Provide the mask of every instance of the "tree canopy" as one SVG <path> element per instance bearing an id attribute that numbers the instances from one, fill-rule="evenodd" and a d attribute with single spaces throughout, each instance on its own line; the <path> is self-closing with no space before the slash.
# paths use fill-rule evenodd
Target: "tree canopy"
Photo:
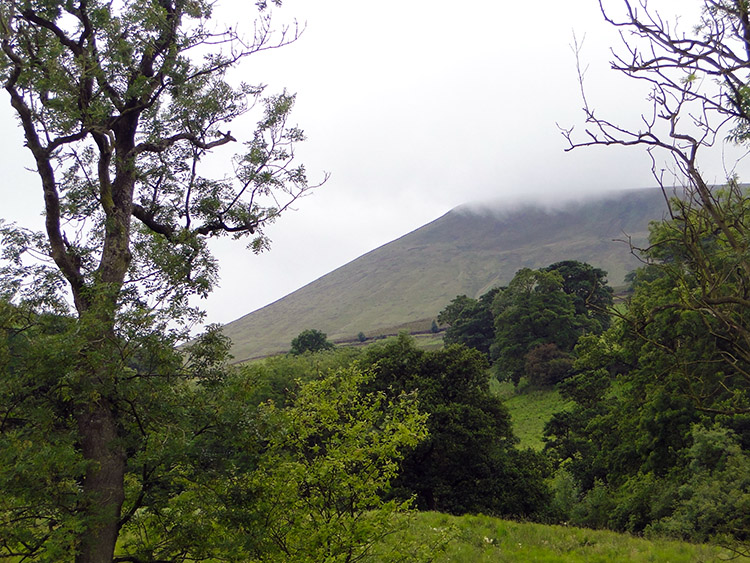
<path id="1" fill-rule="evenodd" d="M 438 322 L 449 325 L 444 336 L 444 342 L 448 344 L 463 344 L 484 353 L 489 359 L 490 350 L 495 337 L 494 319 L 491 309 L 491 304 L 495 294 L 498 290 L 494 289 L 484 294 L 478 299 L 473 299 L 463 295 L 457 296 L 441 311 L 438 317 Z"/>
<path id="2" fill-rule="evenodd" d="M 327 335 L 321 331 L 316 329 L 308 329 L 303 331 L 291 341 L 290 354 L 297 355 L 307 352 L 317 352 L 325 350 L 330 350 L 334 348 L 334 344 L 328 340 Z"/>
<path id="3" fill-rule="evenodd" d="M 613 295 L 612 289 L 607 285 L 606 272 L 588 264 L 568 259 L 538 270 L 520 269 L 507 287 L 494 288 L 476 299 L 463 295 L 457 296 L 439 313 L 438 322 L 449 325 L 443 338 L 446 344 L 462 344 L 479 350 L 494 364 L 494 368 L 501 379 L 511 379 L 516 385 L 525 374 L 534 385 L 550 386 L 568 375 L 572 361 L 569 356 L 579 336 L 587 332 L 600 333 L 609 326 Z"/>
<path id="4" fill-rule="evenodd" d="M 687 32 L 644 2 L 600 3 L 605 20 L 620 30 L 624 48 L 614 51 L 613 69 L 650 86 L 650 107 L 635 130 L 621 125 L 593 111 L 580 71 L 587 134 L 579 136 L 574 129 L 564 132 L 572 149 L 588 146 L 642 146 L 650 152 L 655 176 L 668 202 L 668 217 L 652 225 L 648 247 L 636 251 L 647 264 L 633 276 L 633 294 L 614 325 L 601 336 L 582 338 L 576 351 L 576 375 L 563 384 L 562 391 L 576 404 L 572 410 L 557 414 L 547 427 L 549 449 L 573 477 L 582 494 L 578 523 L 672 536 L 693 541 L 718 541 L 747 556 L 750 524 L 747 517 L 750 404 L 748 370 L 748 298 L 749 278 L 748 193 L 730 165 L 720 187 L 705 175 L 703 163 L 712 146 L 725 141 L 746 147 L 750 120 L 747 84 L 749 15 L 747 2 L 702 0 L 700 21 Z"/>
<path id="5" fill-rule="evenodd" d="M 611 292 L 604 280 L 604 272 L 582 263 L 570 261 L 558 263 L 540 270 L 523 269 L 518 271 L 508 287 L 499 291 L 492 303 L 495 323 L 495 341 L 493 345 L 496 369 L 501 379 L 509 379 L 517 384 L 526 373 L 526 366 L 538 365 L 544 354 L 537 353 L 535 360 L 529 363 L 529 354 L 539 347 L 551 345 L 564 356 L 570 353 L 581 335 L 587 332 L 600 333 L 612 301 Z M 545 376 L 535 381 L 551 380 Z"/>
<path id="6" fill-rule="evenodd" d="M 194 364 L 211 345 L 184 361 L 172 348 L 201 313 L 190 305 L 190 296 L 206 296 L 217 280 L 218 265 L 208 249 L 208 237 L 248 238 L 252 251 L 263 251 L 270 245 L 264 229 L 310 188 L 304 166 L 294 160 L 295 145 L 304 139 L 303 131 L 289 121 L 295 97 L 286 91 L 268 94 L 263 86 L 229 81 L 228 74 L 251 55 L 288 44 L 296 38 L 296 29 L 274 31 L 266 2 L 258 2 L 258 15 L 250 36 L 212 21 L 212 3 L 201 0 L 50 1 L 8 0 L 0 5 L 0 78 L 34 161 L 44 212 L 44 233 L 22 226 L 1 224 L 4 264 L 0 272 L 0 296 L 31 312 L 27 319 L 48 311 L 69 316 L 58 334 L 29 330 L 29 355 L 45 345 L 47 367 L 37 364 L 25 375 L 19 370 L 3 388 L 6 419 L 16 421 L 2 428 L 5 460 L 26 458 L 28 473 L 55 475 L 48 462 L 60 468 L 62 489 L 40 488 L 50 494 L 44 503 L 28 503 L 24 495 L 4 499 L 2 525 L 14 522 L 14 533 L 1 548 L 20 557 L 55 560 L 70 556 L 81 562 L 111 561 L 120 531 L 145 510 L 158 506 L 152 495 L 173 466 L 176 434 L 169 434 L 168 408 L 178 408 L 201 369 L 222 364 L 220 355 Z M 231 124 L 254 110 L 257 122 L 245 139 L 230 132 Z M 227 158 L 222 171 L 212 176 L 207 160 L 210 153 Z M 13 340 L 21 325 L 13 319 L 6 326 Z M 48 383 L 37 387 L 29 377 L 35 373 Z M 134 551 L 120 560 L 145 560 Z M 49 448 L 48 455 L 23 457 Z M 233 146 L 239 150 L 234 158 L 225 152 Z M 13 471 L 10 461 L 0 471 Z"/>
<path id="7" fill-rule="evenodd" d="M 360 361 L 365 365 L 372 365 L 375 372 L 374 387 L 394 397 L 404 392 L 416 392 L 421 410 L 429 415 L 427 421 L 428 437 L 405 456 L 401 473 L 393 482 L 394 491 L 408 498 L 416 494 L 417 508 L 455 513 L 480 512 L 519 516 L 530 516 L 542 508 L 548 496 L 543 481 L 544 465 L 535 453 L 517 449 L 508 412 L 500 400 L 489 391 L 488 363 L 480 352 L 461 345 L 450 345 L 441 350 L 427 352 L 417 348 L 412 339 L 403 334 L 398 338 L 367 350 Z"/>

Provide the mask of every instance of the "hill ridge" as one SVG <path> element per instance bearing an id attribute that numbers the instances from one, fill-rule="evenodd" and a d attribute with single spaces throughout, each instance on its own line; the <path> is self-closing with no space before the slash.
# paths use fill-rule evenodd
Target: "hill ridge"
<path id="1" fill-rule="evenodd" d="M 662 192 L 655 188 L 611 192 L 582 200 L 565 202 L 558 206 L 518 202 L 502 208 L 472 204 L 462 205 L 415 230 L 370 251 L 280 299 L 225 325 L 222 331 L 233 340 L 233 352 L 236 361 L 286 351 L 292 338 L 304 329 L 315 328 L 326 332 L 332 340 L 353 339 L 360 331 L 369 334 L 416 321 L 430 322 L 454 296 L 464 294 L 476 297 L 494 286 L 507 283 L 521 267 L 539 268 L 567 258 L 584 261 L 608 271 L 611 285 L 622 285 L 625 274 L 640 264 L 626 243 L 613 241 L 627 236 L 636 244 L 646 241 L 649 221 L 663 218 L 666 206 Z"/>

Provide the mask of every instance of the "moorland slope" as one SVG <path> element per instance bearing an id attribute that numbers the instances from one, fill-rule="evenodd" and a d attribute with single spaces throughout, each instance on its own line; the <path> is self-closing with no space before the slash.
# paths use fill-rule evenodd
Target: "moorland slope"
<path id="1" fill-rule="evenodd" d="M 334 341 L 353 340 L 360 331 L 369 336 L 396 332 L 401 328 L 426 330 L 442 308 L 456 295 L 465 294 L 476 297 L 493 287 L 507 283 L 521 267 L 538 268 L 566 259 L 585 261 L 608 272 L 610 285 L 622 285 L 626 273 L 640 265 L 626 241 L 642 245 L 647 238 L 649 222 L 663 217 L 666 207 L 662 192 L 656 188 L 611 192 L 604 196 L 569 202 L 556 207 L 535 203 L 507 205 L 462 206 L 412 232 L 366 254 L 271 304 L 225 325 L 224 333 L 232 339 L 235 361 L 241 361 L 287 350 L 292 338 L 308 327 L 322 330 Z"/>

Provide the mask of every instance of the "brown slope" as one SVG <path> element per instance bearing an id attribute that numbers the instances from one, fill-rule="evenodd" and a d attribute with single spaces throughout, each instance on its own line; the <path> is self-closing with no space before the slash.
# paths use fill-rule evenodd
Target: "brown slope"
<path id="1" fill-rule="evenodd" d="M 418 320 L 429 323 L 452 298 L 461 293 L 477 297 L 493 286 L 507 283 L 521 267 L 539 268 L 560 260 L 570 259 L 588 262 L 607 271 L 611 285 L 622 284 L 624 276 L 640 264 L 623 241 L 628 235 L 638 244 L 646 240 L 649 221 L 662 218 L 665 208 L 664 198 L 658 189 L 619 191 L 601 198 L 572 203 L 553 210 L 532 204 L 492 210 L 460 207 L 438 219 L 339 268 L 278 301 L 225 325 L 223 332 L 233 340 L 233 354 L 238 361 L 286 350 L 293 337 L 306 328 L 316 328 L 325 332 L 334 340 L 353 338 L 361 331 L 370 334 Z"/>

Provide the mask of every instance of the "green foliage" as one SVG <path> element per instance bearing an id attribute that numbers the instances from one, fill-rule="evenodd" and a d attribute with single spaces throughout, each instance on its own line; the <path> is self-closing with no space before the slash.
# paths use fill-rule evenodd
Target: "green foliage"
<path id="1" fill-rule="evenodd" d="M 294 355 L 299 355 L 308 352 L 317 352 L 326 350 L 330 350 L 334 348 L 334 344 L 328 341 L 326 334 L 316 329 L 308 329 L 303 331 L 296 337 L 292 340 L 291 345 L 290 353 Z"/>
<path id="2" fill-rule="evenodd" d="M 600 332 L 609 327 L 611 308 L 613 304 L 613 289 L 607 285 L 606 272 L 589 264 L 571 260 L 567 260 L 552 264 L 543 270 L 548 271 L 555 271 L 562 276 L 562 288 L 565 293 L 572 296 L 576 314 L 586 316 L 599 323 L 594 332 Z"/>
<path id="3" fill-rule="evenodd" d="M 304 168 L 293 161 L 294 146 L 305 137 L 300 129 L 288 123 L 295 97 L 285 92 L 262 97 L 264 87 L 230 83 L 228 75 L 249 55 L 290 42 L 292 35 L 275 38 L 262 2 L 252 42 L 242 39 L 235 28 L 218 31 L 211 25 L 212 3 L 201 0 L 126 0 L 122 2 L 49 0 L 41 2 L 5 2 L 0 5 L 0 76 L 34 161 L 45 211 L 44 234 L 3 222 L 0 296 L 19 307 L 3 327 L 8 375 L 1 388 L 5 425 L 0 430 L 5 465 L 0 471 L 10 491 L 0 507 L 1 554 L 41 560 L 111 561 L 120 531 L 151 541 L 149 548 L 133 544 L 128 560 L 201 557 L 197 544 L 210 545 L 207 526 L 194 511 L 201 504 L 181 493 L 194 468 L 189 452 L 195 437 L 215 423 L 191 407 L 211 400 L 212 387 L 221 387 L 226 345 L 214 330 L 183 359 L 174 348 L 201 314 L 189 301 L 195 296 L 205 297 L 217 281 L 218 267 L 206 239 L 221 236 L 247 239 L 255 252 L 268 248 L 265 228 L 310 188 Z M 228 132 L 232 122 L 256 105 L 262 112 L 239 153 L 217 178 L 206 163 L 212 150 L 238 141 Z M 11 487 L 15 460 L 32 490 Z M 42 313 L 68 314 L 75 313 L 51 331 Z M 148 533 L 135 533 L 130 526 L 146 521 Z"/>
<path id="4" fill-rule="evenodd" d="M 86 524 L 82 514 L 68 519 L 67 514 L 75 513 L 75 504 L 79 497 L 79 483 L 85 473 L 87 464 L 76 447 L 77 437 L 75 420 L 72 415 L 70 382 L 59 376 L 75 361 L 66 345 L 66 319 L 42 317 L 0 301 L 0 387 L 0 485 L 4 493 L 0 496 L 0 555 L 33 553 L 39 561 L 60 561 L 75 549 L 77 532 Z"/>
<path id="5" fill-rule="evenodd" d="M 526 356 L 524 370 L 526 375 L 529 379 L 530 384 L 538 386 L 552 386 L 564 380 L 571 373 L 573 366 L 573 360 L 571 356 L 559 350 L 554 343 L 542 344 L 530 350 Z"/>
<path id="6" fill-rule="evenodd" d="M 747 424 L 748 392 L 744 329 L 747 311 L 738 298 L 746 289 L 741 261 L 725 244 L 721 232 L 711 229 L 707 211 L 694 203 L 673 201 L 673 208 L 681 210 L 674 219 L 653 225 L 648 258 L 652 263 L 633 276 L 633 293 L 620 320 L 601 337 L 587 336 L 579 341 L 575 366 L 577 373 L 561 386 L 561 392 L 576 403 L 572 410 L 555 415 L 547 426 L 547 450 L 569 471 L 584 494 L 581 501 L 570 507 L 570 521 L 636 532 L 661 533 L 695 541 L 747 542 Z M 726 219 L 737 225 L 747 206 L 733 187 L 715 193 Z M 608 514 L 606 519 L 596 518 L 597 513 Z"/>
<path id="7" fill-rule="evenodd" d="M 700 154 L 721 137 L 746 146 L 748 139 L 748 94 L 743 69 L 747 64 L 748 5 L 745 0 L 703 1 L 700 22 L 687 34 L 648 6 L 625 0 L 626 10 L 616 17 L 601 5 L 605 20 L 619 29 L 625 45 L 624 56 L 616 54 L 613 67 L 629 77 L 646 81 L 652 88 L 650 99 L 654 106 L 636 131 L 595 115 L 583 94 L 587 137 L 582 143 L 573 140 L 572 129 L 565 133 L 572 147 L 596 145 L 645 145 L 657 171 L 660 151 L 665 151 L 680 189 L 673 191 L 666 220 L 652 224 L 648 247 L 638 251 L 646 265 L 632 277 L 632 294 L 613 329 L 605 333 L 603 354 L 588 343 L 577 350 L 579 374 L 566 381 L 562 390 L 577 403 L 572 410 L 555 417 L 548 426 L 549 450 L 574 478 L 584 497 L 570 510 L 589 525 L 606 526 L 638 532 L 665 533 L 695 541 L 711 540 L 738 546 L 737 552 L 750 553 L 748 514 L 748 446 L 747 421 L 750 410 L 750 197 L 732 171 L 721 188 L 703 174 Z M 662 173 L 655 176 L 668 198 Z"/>
<path id="8" fill-rule="evenodd" d="M 398 521 L 395 516 L 409 508 L 410 501 L 382 500 L 398 470 L 400 460 L 406 448 L 412 448 L 425 438 L 425 415 L 418 412 L 415 396 L 403 395 L 388 400 L 382 393 L 361 393 L 360 389 L 373 377 L 353 368 L 332 373 L 322 379 L 305 384 L 289 409 L 279 410 L 271 403 L 263 404 L 259 414 L 269 431 L 267 449 L 255 473 L 248 480 L 246 493 L 256 499 L 253 505 L 254 514 L 243 531 L 261 544 L 251 546 L 250 553 L 262 561 L 357 561 L 367 556 L 375 543 L 392 532 Z M 263 521 L 262 536 L 249 526 Z"/>
<path id="9" fill-rule="evenodd" d="M 130 374 L 145 373 L 120 386 L 121 404 L 128 406 L 120 436 L 129 453 L 126 467 L 122 527 L 116 557 L 146 561 L 211 559 L 276 561 L 354 561 L 370 552 L 372 544 L 401 524 L 397 516 L 409 508 L 406 500 L 383 500 L 405 452 L 425 437 L 425 415 L 418 412 L 415 396 L 403 394 L 386 399 L 383 394 L 361 391 L 374 377 L 348 366 L 357 351 L 343 350 L 312 355 L 278 357 L 245 367 L 233 376 L 223 364 L 227 357 L 227 341 L 213 329 L 181 355 L 154 334 L 133 355 Z M 4 488 L 0 504 L 0 554 L 27 556 L 39 561 L 70 561 L 80 545 L 79 535 L 86 526 L 85 514 L 75 510 L 81 498 L 80 485 L 89 465 L 80 453 L 71 387 L 77 383 L 69 376 L 60 376 L 76 363 L 70 349 L 77 327 L 74 319 L 42 316 L 2 302 L 0 361 L 4 376 L 0 382 L 0 485 Z M 288 386 L 276 387 L 280 378 L 295 378 Z"/>
<path id="10" fill-rule="evenodd" d="M 330 371 L 328 367 L 351 362 L 351 355 L 340 351 L 321 356 L 285 357 L 231 374 L 218 368 L 225 359 L 226 343 L 214 332 L 187 351 L 187 364 L 171 349 L 142 350 L 134 370 L 162 369 L 145 378 L 133 378 L 122 401 L 130 406 L 122 435 L 128 450 L 121 536 L 116 555 L 120 560 L 185 561 L 210 558 L 234 561 L 357 561 L 368 554 L 374 543 L 400 526 L 409 500 L 383 500 L 405 452 L 425 437 L 425 415 L 419 412 L 414 395 L 403 394 L 388 399 L 381 393 L 362 391 L 374 376 L 350 367 Z M 77 433 L 65 381 L 59 381 L 74 321 L 55 317 L 36 318 L 15 307 L 2 306 L 2 359 L 5 376 L 1 380 L 0 477 L 3 493 L 0 503 L 0 554 L 42 561 L 70 561 L 78 548 L 80 530 L 87 525 L 83 514 L 75 511 L 88 465 L 76 445 Z M 284 403 L 276 406 L 262 380 L 282 372 L 306 376 L 283 394 Z"/>
<path id="11" fill-rule="evenodd" d="M 461 513 L 479 511 L 528 516 L 540 508 L 546 500 L 547 493 L 543 483 L 545 468 L 540 458 L 531 451 L 521 451 L 516 448 L 508 413 L 501 401 L 490 393 L 487 360 L 478 351 L 457 345 L 450 345 L 441 350 L 427 352 L 416 348 L 412 339 L 402 334 L 398 338 L 368 349 L 360 362 L 372 366 L 376 373 L 375 388 L 387 392 L 390 396 L 405 392 L 417 391 L 421 410 L 429 414 L 428 425 L 429 437 L 406 456 L 401 473 L 394 483 L 394 491 L 407 498 L 415 494 L 418 508 Z"/>
<path id="12" fill-rule="evenodd" d="M 79 422 L 76 412 L 83 392 L 91 388 L 76 366 L 86 347 L 75 319 L 36 315 L 24 308 L 2 304 L 0 339 L 3 351 L 3 377 L 0 386 L 1 419 L 0 432 L 0 480 L 4 492 L 0 501 L 0 554 L 24 556 L 40 561 L 68 561 L 81 549 L 80 533 L 94 524 L 91 515 L 80 509 L 80 503 L 89 496 L 82 494 L 80 482 L 90 476 L 91 464 L 81 452 Z M 119 437 L 122 446 L 129 454 L 125 466 L 122 529 L 130 531 L 144 515 L 160 515 L 166 501 L 182 487 L 178 479 L 197 463 L 191 452 L 195 435 L 214 411 L 207 402 L 209 390 L 219 384 L 216 366 L 225 360 L 226 345 L 211 334 L 194 346 L 187 364 L 159 334 L 142 334 L 139 348 L 133 352 L 131 365 L 123 368 L 122 375 L 128 378 L 118 388 L 117 402 L 126 411 L 121 414 Z M 160 537 L 163 553 L 178 553 L 186 547 L 178 541 L 198 542 L 203 538 L 179 536 L 176 531 L 168 538 Z M 133 539 L 134 552 L 143 552 L 144 547 Z"/>
<path id="13" fill-rule="evenodd" d="M 695 426 L 692 433 L 693 443 L 689 450 L 687 473 L 681 486 L 677 489 L 674 501 L 676 506 L 674 512 L 650 525 L 649 532 L 694 541 L 718 541 L 727 545 L 746 544 L 750 541 L 750 453 L 742 449 L 736 435 L 727 429 L 716 426 L 709 428 Z"/>
<path id="14" fill-rule="evenodd" d="M 552 385 L 564 379 L 571 372 L 572 360 L 569 355 L 579 336 L 587 332 L 598 334 L 609 326 L 613 291 L 607 284 L 605 272 L 588 264 L 570 260 L 558 262 L 540 270 L 523 269 L 518 271 L 508 287 L 492 289 L 477 300 L 461 295 L 452 300 L 439 315 L 438 320 L 450 325 L 444 337 L 445 343 L 460 343 L 480 350 L 495 362 L 495 368 L 501 380 L 509 379 L 517 385 L 525 374 L 536 385 Z"/>
<path id="15" fill-rule="evenodd" d="M 496 370 L 501 380 L 508 379 L 517 384 L 524 375 L 527 355 L 540 345 L 553 344 L 563 353 L 571 352 L 580 335 L 585 331 L 595 330 L 599 323 L 584 313 L 577 314 L 574 296 L 563 290 L 563 276 L 555 270 L 531 270 L 526 268 L 519 271 L 507 287 L 499 291 L 493 301 L 493 309 L 496 335 L 493 347 Z"/>
<path id="16" fill-rule="evenodd" d="M 444 339 L 445 344 L 462 344 L 476 349 L 490 358 L 490 349 L 495 337 L 495 332 L 493 316 L 490 306 L 497 290 L 492 290 L 476 300 L 469 298 L 465 295 L 458 296 L 449 303 L 440 313 L 438 317 L 438 322 L 450 325 L 445 334 Z"/>
<path id="17" fill-rule="evenodd" d="M 245 400 L 252 404 L 257 405 L 272 400 L 276 406 L 288 406 L 294 398 L 304 383 L 323 378 L 329 372 L 349 367 L 359 355 L 359 351 L 351 347 L 339 347 L 334 350 L 298 355 L 279 355 L 239 366 L 238 370 L 252 390 L 252 394 L 246 395 Z"/>

